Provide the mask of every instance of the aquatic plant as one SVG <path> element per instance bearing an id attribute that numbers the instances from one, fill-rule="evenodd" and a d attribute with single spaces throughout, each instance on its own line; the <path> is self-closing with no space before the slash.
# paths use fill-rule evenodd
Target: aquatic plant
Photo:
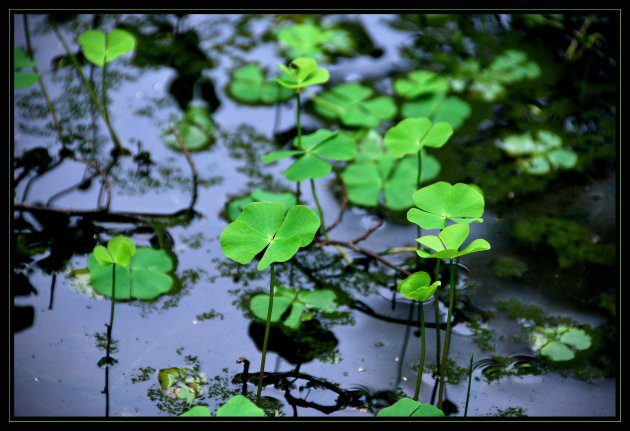
<path id="1" fill-rule="evenodd" d="M 540 130 L 535 133 L 535 137 L 530 133 L 518 135 L 512 135 L 502 140 L 498 145 L 501 148 L 509 155 L 517 158 L 517 166 L 527 173 L 535 175 L 543 175 L 548 173 L 553 170 L 561 169 L 569 169 L 574 168 L 578 160 L 577 154 L 571 150 L 562 147 L 562 138 L 556 134 L 552 132 L 544 130 Z"/>
<path id="2" fill-rule="evenodd" d="M 227 89 L 227 93 L 236 100 L 242 103 L 254 105 L 274 105 L 277 103 L 284 102 L 292 98 L 294 93 L 291 89 L 280 85 L 274 80 L 270 80 L 266 79 L 264 70 L 259 66 L 255 64 L 246 64 L 246 65 L 233 69 L 231 73 L 232 77 Z"/>
<path id="3" fill-rule="evenodd" d="M 285 262 L 292 258 L 300 248 L 306 246 L 311 243 L 320 225 L 320 218 L 310 209 L 302 205 L 296 205 L 287 210 L 284 204 L 269 202 L 254 202 L 247 205 L 237 219 L 226 227 L 220 235 L 220 243 L 223 253 L 229 258 L 241 264 L 247 264 L 257 255 L 264 250 L 263 255 L 257 266 L 257 270 L 263 270 L 270 266 L 269 298 L 257 394 L 257 404 L 260 405 L 261 394 L 269 332 L 273 310 L 275 282 L 274 262 Z"/>
<path id="4" fill-rule="evenodd" d="M 36 67 L 37 63 L 28 57 L 27 54 L 18 47 L 14 47 L 13 54 L 13 67 L 14 89 L 23 89 L 28 88 L 35 84 L 39 78 L 39 73 L 22 71 L 22 69 Z"/>
<path id="5" fill-rule="evenodd" d="M 236 395 L 231 398 L 217 410 L 216 415 L 218 417 L 264 417 L 265 415 L 264 411 L 243 395 Z M 208 407 L 204 405 L 197 405 L 178 416 L 184 417 L 210 417 L 212 415 Z"/>
<path id="6" fill-rule="evenodd" d="M 420 403 L 416 400 L 405 397 L 400 399 L 394 404 L 379 411 L 376 416 L 379 417 L 443 417 L 445 416 L 442 410 L 430 404 Z"/>
<path id="7" fill-rule="evenodd" d="M 564 325 L 560 325 L 556 327 L 536 327 L 534 331 L 530 334 L 530 342 L 534 351 L 554 361 L 568 361 L 575 358 L 575 352 L 589 349 L 591 346 L 591 337 L 584 330 L 577 328 Z"/>
<path id="8" fill-rule="evenodd" d="M 286 192 L 284 193 L 274 193 L 265 191 L 259 188 L 255 188 L 248 195 L 241 198 L 234 199 L 230 201 L 227 207 L 227 215 L 230 222 L 235 221 L 241 213 L 244 207 L 253 202 L 260 202 L 264 201 L 269 202 L 283 202 L 288 209 L 297 203 L 295 196 L 291 193 Z"/>

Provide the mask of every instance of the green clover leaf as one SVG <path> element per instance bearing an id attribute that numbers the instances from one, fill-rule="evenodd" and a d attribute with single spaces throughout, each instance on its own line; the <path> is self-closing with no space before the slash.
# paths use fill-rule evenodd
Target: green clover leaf
<path id="1" fill-rule="evenodd" d="M 391 153 L 396 157 L 402 157 L 407 154 L 416 154 L 421 148 L 426 146 L 438 148 L 444 145 L 453 133 L 453 128 L 447 123 L 438 123 L 434 124 L 427 118 L 408 118 L 401 121 L 395 126 L 389 129 L 386 133 L 384 138 L 385 144 Z"/>
<path id="2" fill-rule="evenodd" d="M 298 147 L 296 141 L 294 141 L 297 150 L 283 151 L 275 151 L 262 156 L 261 159 L 264 163 L 269 163 L 293 156 L 300 156 L 295 162 L 284 171 L 284 176 L 291 181 L 300 181 L 308 179 L 312 179 L 323 178 L 331 172 L 332 166 L 326 159 L 341 161 L 351 160 L 354 156 L 356 152 L 356 145 L 353 139 L 347 135 L 337 132 L 333 132 L 325 129 L 321 129 L 311 134 L 302 136 L 300 148 Z"/>
<path id="3" fill-rule="evenodd" d="M 283 203 L 261 202 L 254 202 L 246 206 L 240 216 L 221 233 L 220 242 L 223 253 L 231 259 L 243 264 L 247 264 L 259 253 L 265 250 L 264 254 L 257 266 L 258 270 L 265 270 L 272 262 L 284 262 L 292 258 L 300 248 L 311 243 L 320 225 L 320 219 L 313 211 L 302 205 L 295 205 L 287 211 Z"/>
<path id="4" fill-rule="evenodd" d="M 293 96 L 293 91 L 280 85 L 275 81 L 265 79 L 264 72 L 257 64 L 248 64 L 232 70 L 232 79 L 228 87 L 228 94 L 238 101 L 242 103 L 254 105 L 271 105 L 288 100 Z"/>
<path id="5" fill-rule="evenodd" d="M 325 83 L 330 79 L 330 75 L 327 69 L 317 67 L 317 61 L 311 58 L 300 57 L 293 60 L 288 67 L 281 64 L 277 66 L 285 73 L 280 77 L 275 80 L 284 87 L 298 91 L 308 86 L 316 85 Z"/>
<path id="6" fill-rule="evenodd" d="M 445 417 L 444 412 L 431 404 L 422 403 L 406 397 L 399 400 L 391 406 L 383 409 L 377 413 L 376 417 Z"/>
<path id="7" fill-rule="evenodd" d="M 425 271 L 419 271 L 410 275 L 398 285 L 397 290 L 404 296 L 409 299 L 421 302 L 425 302 L 432 297 L 436 290 L 441 284 L 439 280 L 431 284 L 430 276 Z"/>
<path id="8" fill-rule="evenodd" d="M 447 79 L 433 72 L 420 70 L 409 73 L 408 77 L 395 80 L 394 85 L 394 89 L 395 93 L 409 100 L 425 95 L 435 93 L 439 93 L 443 94 L 447 92 L 449 88 L 449 83 Z"/>
<path id="9" fill-rule="evenodd" d="M 253 202 L 260 202 L 264 201 L 269 202 L 280 202 L 285 204 L 286 208 L 290 208 L 297 203 L 295 194 L 286 192 L 282 193 L 274 193 L 265 191 L 259 188 L 256 188 L 247 196 L 230 201 L 227 208 L 227 212 L 228 218 L 231 222 L 236 220 L 241 213 L 244 207 Z"/>
<path id="10" fill-rule="evenodd" d="M 460 247 L 469 235 L 469 224 L 465 223 L 459 223 L 445 228 L 440 232 L 438 236 L 428 235 L 417 239 L 417 242 L 425 246 L 434 251 L 434 253 L 430 253 L 423 249 L 418 250 L 417 254 L 424 258 L 430 258 L 451 259 L 475 252 L 490 250 L 490 243 L 483 239 L 476 239 L 460 251 Z"/>
<path id="11" fill-rule="evenodd" d="M 116 264 L 123 267 L 128 267 L 132 257 L 136 251 L 136 247 L 132 240 L 124 236 L 117 236 L 109 240 L 106 248 L 100 245 L 95 247 L 93 251 L 94 257 L 99 264 L 106 267 L 112 264 Z"/>
<path id="12" fill-rule="evenodd" d="M 462 223 L 481 222 L 485 204 L 483 196 L 479 189 L 462 183 L 458 183 L 454 185 L 444 182 L 439 182 L 422 188 L 414 193 L 412 198 L 417 207 L 409 210 L 407 214 L 407 220 L 425 229 L 440 229 L 445 227 L 447 220 Z"/>
<path id="13" fill-rule="evenodd" d="M 20 69 L 32 67 L 36 67 L 38 64 L 29 58 L 24 51 L 17 47 L 14 47 L 13 61 L 14 81 L 14 89 L 22 89 L 30 87 L 36 82 L 40 75 L 34 72 L 22 72 Z"/>
<path id="14" fill-rule="evenodd" d="M 133 35 L 125 30 L 119 29 L 115 29 L 106 35 L 102 30 L 90 30 L 83 33 L 78 37 L 78 42 L 82 49 L 85 56 L 89 61 L 98 66 L 104 66 L 119 57 L 135 50 L 136 41 Z"/>

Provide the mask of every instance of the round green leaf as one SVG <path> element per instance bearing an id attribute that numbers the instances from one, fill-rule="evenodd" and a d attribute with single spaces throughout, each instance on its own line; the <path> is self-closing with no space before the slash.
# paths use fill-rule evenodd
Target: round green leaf
<path id="1" fill-rule="evenodd" d="M 210 411 L 208 407 L 204 405 L 204 406 L 199 405 L 193 407 L 185 412 L 179 415 L 181 417 L 208 417 L 212 416 Z"/>
<path id="2" fill-rule="evenodd" d="M 417 207 L 409 210 L 407 216 L 409 221 L 425 229 L 432 229 L 445 228 L 447 219 L 462 223 L 481 222 L 485 204 L 483 195 L 476 189 L 461 182 L 454 185 L 444 182 L 438 182 L 429 186 L 424 187 L 414 193 L 412 197 Z"/>
<path id="3" fill-rule="evenodd" d="M 454 131 L 448 123 L 440 123 L 432 124 L 428 118 L 409 118 L 403 120 L 387 131 L 384 138 L 385 144 L 394 157 L 401 157 L 407 154 L 416 154 L 423 146 L 436 147 L 442 147 L 448 140 Z"/>
<path id="4" fill-rule="evenodd" d="M 113 259 L 114 263 L 123 267 L 128 267 L 132 257 L 136 251 L 136 247 L 132 240 L 124 236 L 117 236 L 108 241 L 107 248 L 110 254 Z"/>
<path id="5" fill-rule="evenodd" d="M 266 322 L 268 312 L 269 300 L 270 296 L 265 294 L 260 294 L 255 296 L 250 300 L 249 307 L 253 314 L 258 318 Z M 278 322 L 284 313 L 292 304 L 292 299 L 279 296 L 274 296 L 273 307 L 270 322 Z"/>
<path id="6" fill-rule="evenodd" d="M 136 42 L 134 36 L 125 30 L 119 29 L 115 29 L 106 35 L 100 30 L 90 30 L 85 32 L 79 36 L 78 41 L 82 49 L 85 56 L 89 61 L 98 66 L 103 66 L 121 56 L 134 50 Z"/>
<path id="7" fill-rule="evenodd" d="M 575 356 L 574 352 L 570 349 L 563 343 L 555 341 L 554 340 L 541 349 L 540 353 L 545 356 L 549 357 L 552 361 L 565 361 L 572 360 Z"/>
<path id="8" fill-rule="evenodd" d="M 241 213 L 244 207 L 253 202 L 260 202 L 264 201 L 269 202 L 279 202 L 284 204 L 287 209 L 296 204 L 295 194 L 286 192 L 284 193 L 276 193 L 268 192 L 258 188 L 255 188 L 249 195 L 242 198 L 232 200 L 228 205 L 227 211 L 229 220 L 231 221 L 235 221 Z"/>
<path id="9" fill-rule="evenodd" d="M 315 155 L 306 153 L 302 156 L 294 163 L 285 170 L 283 174 L 288 180 L 296 182 L 311 179 L 316 179 L 323 178 L 329 174 L 332 170 L 331 164 Z"/>
<path id="10" fill-rule="evenodd" d="M 585 350 L 591 347 L 591 337 L 584 331 L 580 329 L 574 328 L 569 328 L 562 335 L 560 338 L 560 341 L 575 348 L 577 350 Z"/>
<path id="11" fill-rule="evenodd" d="M 424 302 L 433 296 L 437 288 L 441 283 L 439 280 L 430 285 L 430 277 L 425 271 L 420 271 L 414 273 L 409 276 L 398 285 L 398 291 L 404 296 L 409 299 Z"/>
<path id="12" fill-rule="evenodd" d="M 256 105 L 257 104 L 271 105 L 288 100 L 293 96 L 293 91 L 279 85 L 274 81 L 265 80 L 264 73 L 262 69 L 257 65 L 253 64 L 248 64 L 232 70 L 232 79 L 228 87 L 228 94 L 238 101 L 243 103 Z"/>
<path id="13" fill-rule="evenodd" d="M 98 263 L 105 267 L 109 266 L 114 263 L 114 260 L 108 251 L 104 246 L 99 245 L 94 248 L 93 252 L 94 256 Z"/>
<path id="14" fill-rule="evenodd" d="M 329 289 L 317 289 L 319 290 L 307 291 L 300 291 L 298 294 L 298 299 L 308 307 L 327 312 L 334 312 L 337 308 L 337 298 L 335 292 Z"/>
<path id="15" fill-rule="evenodd" d="M 271 263 L 278 262 L 285 262 L 292 258 L 298 251 L 301 245 L 300 238 L 296 235 L 290 237 L 276 238 L 272 240 L 258 264 L 256 269 L 261 270 L 266 269 Z"/>
<path id="16" fill-rule="evenodd" d="M 170 257 L 162 250 L 158 250 L 147 247 L 139 247 L 132 257 L 128 268 L 116 267 L 116 276 L 115 299 L 122 300 L 127 300 L 132 298 L 145 300 L 152 299 L 171 290 L 173 283 L 173 279 L 170 274 L 173 270 L 173 263 Z M 103 267 L 97 260 L 92 252 L 88 258 L 88 267 L 90 274 L 90 282 L 96 292 L 109 297 L 112 295 L 112 267 Z"/>
<path id="17" fill-rule="evenodd" d="M 444 413 L 439 409 L 429 404 L 421 403 L 409 398 L 402 398 L 390 407 L 385 408 L 378 412 L 377 417 L 445 417 Z"/>
<path id="18" fill-rule="evenodd" d="M 264 411 L 247 398 L 241 395 L 237 395 L 233 397 L 225 404 L 218 409 L 216 413 L 216 417 L 264 417 L 265 415 Z"/>
<path id="19" fill-rule="evenodd" d="M 294 236 L 298 237 L 300 241 L 300 247 L 303 247 L 311 243 L 317 230 L 319 229 L 321 222 L 319 218 L 312 210 L 305 206 L 301 205 L 295 205 L 288 210 L 282 224 L 275 235 L 275 239 L 290 238 Z"/>
<path id="20" fill-rule="evenodd" d="M 348 165 L 341 175 L 341 177 L 345 184 L 349 199 L 352 203 L 369 207 L 373 207 L 378 205 L 383 183 L 376 164 L 366 161 L 367 162 L 355 163 Z"/>
<path id="21" fill-rule="evenodd" d="M 444 94 L 434 94 L 416 101 L 403 103 L 402 112 L 403 117 L 411 118 L 416 117 L 428 117 L 434 122 L 444 122 L 450 124 L 453 129 L 459 128 L 470 115 L 472 111 L 469 104 L 463 100 L 455 96 L 444 97 Z"/>

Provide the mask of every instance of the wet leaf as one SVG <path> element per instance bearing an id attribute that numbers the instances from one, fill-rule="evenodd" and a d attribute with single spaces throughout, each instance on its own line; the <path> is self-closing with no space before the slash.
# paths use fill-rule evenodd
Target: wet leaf
<path id="1" fill-rule="evenodd" d="M 119 29 L 115 29 L 106 35 L 102 30 L 90 30 L 83 33 L 79 36 L 78 41 L 86 58 L 94 64 L 101 67 L 121 56 L 133 51 L 135 49 L 136 41 L 133 35 L 125 30 Z"/>
<path id="2" fill-rule="evenodd" d="M 409 210 L 407 214 L 407 220 L 425 229 L 436 229 L 446 227 L 447 220 L 462 223 L 481 222 L 485 204 L 483 195 L 475 188 L 462 183 L 458 183 L 454 185 L 444 182 L 439 182 L 422 188 L 414 193 L 412 197 L 417 207 Z"/>
<path id="3" fill-rule="evenodd" d="M 416 154 L 421 148 L 426 146 L 439 148 L 445 144 L 453 133 L 452 127 L 446 123 L 438 123 L 434 124 L 427 118 L 409 118 L 403 120 L 386 132 L 384 139 L 385 144 L 394 157 L 402 157 L 407 154 Z"/>
<path id="4" fill-rule="evenodd" d="M 303 205 L 295 205 L 287 211 L 284 204 L 268 202 L 255 202 L 247 205 L 237 219 L 225 228 L 220 237 L 220 242 L 223 253 L 231 259 L 243 264 L 247 264 L 260 252 L 267 248 L 257 267 L 260 270 L 265 270 L 272 262 L 283 262 L 292 258 L 299 248 L 309 245 L 320 225 L 320 219 L 313 211 Z"/>
<path id="5" fill-rule="evenodd" d="M 345 126 L 356 127 L 374 128 L 384 121 L 393 119 L 397 111 L 396 106 L 391 97 L 387 96 L 380 96 L 374 97 L 374 91 L 368 87 L 362 85 L 358 83 L 345 83 L 319 94 L 314 100 L 314 108 L 317 113 L 329 119 L 339 119 Z"/>
<path id="6" fill-rule="evenodd" d="M 271 105 L 288 100 L 293 96 L 294 92 L 280 85 L 276 81 L 265 79 L 264 72 L 258 65 L 252 64 L 248 64 L 232 70 L 232 79 L 228 87 L 228 93 L 236 100 L 243 103 L 255 105 Z"/>
<path id="7" fill-rule="evenodd" d="M 404 296 L 409 299 L 421 302 L 425 302 L 432 297 L 439 285 L 441 285 L 441 281 L 437 281 L 431 284 L 430 276 L 425 271 L 419 271 L 410 275 L 398 285 L 398 291 Z"/>
<path id="8" fill-rule="evenodd" d="M 229 221 L 234 221 L 240 214 L 245 206 L 252 202 L 277 202 L 284 203 L 287 209 L 291 207 L 297 203 L 294 193 L 276 193 L 268 192 L 258 188 L 255 188 L 249 195 L 239 199 L 235 199 L 230 202 L 227 208 Z"/>
<path id="9" fill-rule="evenodd" d="M 17 47 L 14 47 L 13 58 L 14 88 L 17 89 L 22 89 L 30 87 L 37 81 L 40 75 L 34 72 L 24 72 L 19 69 L 22 69 L 37 66 L 37 63 L 31 60 L 24 51 Z"/>
<path id="10" fill-rule="evenodd" d="M 402 398 L 392 405 L 392 406 L 385 408 L 378 412 L 377 417 L 445 417 L 444 413 L 439 409 L 430 404 L 422 403 L 409 398 Z"/>
<path id="11" fill-rule="evenodd" d="M 116 277 L 115 298 L 119 300 L 140 299 L 147 300 L 152 299 L 171 290 L 174 281 L 170 274 L 174 269 L 172 260 L 166 252 L 148 247 L 139 247 L 131 258 L 128 268 L 116 267 Z M 105 267 L 97 261 L 95 256 L 92 252 L 88 258 L 88 268 L 90 272 L 90 282 L 95 291 L 111 298 L 112 290 L 112 267 Z"/>
<path id="12" fill-rule="evenodd" d="M 225 404 L 218 409 L 216 413 L 216 417 L 264 417 L 265 415 L 264 411 L 247 398 L 241 395 L 237 395 L 233 397 Z"/>
<path id="13" fill-rule="evenodd" d="M 300 147 L 295 139 L 294 144 L 297 150 L 289 151 L 277 151 L 269 153 L 260 158 L 265 163 L 269 163 L 293 156 L 299 156 L 295 162 L 284 171 L 284 176 L 291 181 L 302 181 L 308 179 L 314 179 L 323 178 L 331 172 L 332 167 L 326 159 L 341 161 L 351 160 L 354 156 L 356 152 L 356 145 L 354 140 L 349 136 L 345 134 L 324 129 L 321 129 L 311 134 L 302 136 L 301 145 Z"/>

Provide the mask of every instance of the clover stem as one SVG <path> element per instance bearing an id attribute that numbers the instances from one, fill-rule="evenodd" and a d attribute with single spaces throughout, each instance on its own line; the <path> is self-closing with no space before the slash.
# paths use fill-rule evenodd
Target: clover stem
<path id="1" fill-rule="evenodd" d="M 439 284 L 434 294 L 435 319 L 436 325 L 435 327 L 436 331 L 436 361 L 437 373 L 440 374 L 440 362 L 441 340 L 440 316 L 439 303 Z M 440 273 L 441 259 L 437 259 L 434 275 L 435 282 L 440 280 Z"/>
<path id="2" fill-rule="evenodd" d="M 451 323 L 453 308 L 455 289 L 455 273 L 456 269 L 455 260 L 451 258 L 450 263 L 450 280 L 449 301 L 447 321 L 446 331 L 442 361 L 442 365 L 440 371 L 440 380 L 438 402 L 438 408 L 442 409 L 443 403 L 443 397 L 445 382 L 445 376 L 447 368 L 447 362 L 449 350 L 451 330 Z"/>
<path id="3" fill-rule="evenodd" d="M 318 211 L 321 222 L 321 229 L 322 233 L 326 239 L 329 239 L 328 236 L 325 226 L 325 225 L 322 208 L 321 207 L 317 194 L 314 181 L 313 179 L 310 179 L 310 183 L 313 197 L 315 201 Z"/>
<path id="4" fill-rule="evenodd" d="M 105 63 L 102 68 L 102 100 L 103 112 L 106 123 L 110 121 L 108 107 L 107 99 L 106 84 L 107 70 L 107 66 Z"/>
<path id="5" fill-rule="evenodd" d="M 263 382 L 265 362 L 266 358 L 267 349 L 273 305 L 275 278 L 274 264 L 272 263 L 270 266 L 271 277 L 270 275 L 269 302 L 263 343 L 262 352 L 261 365 L 260 369 L 256 399 L 256 404 L 260 406 L 261 395 Z"/>
<path id="6" fill-rule="evenodd" d="M 417 401 L 419 397 L 424 367 L 426 353 L 425 332 L 424 306 L 425 305 L 421 301 L 419 304 L 420 310 L 421 336 L 421 352 L 420 361 L 417 380 L 413 399 Z"/>
<path id="7" fill-rule="evenodd" d="M 112 265 L 112 291 L 110 313 L 110 317 L 109 324 L 107 327 L 107 340 L 106 353 L 106 357 L 109 362 L 110 355 L 111 341 L 112 337 L 111 336 L 113 327 L 115 306 L 115 300 L 116 278 L 116 265 L 114 262 Z"/>
<path id="8" fill-rule="evenodd" d="M 301 124 L 301 103 L 300 92 L 296 90 L 297 112 L 296 122 L 297 132 L 297 144 L 298 148 L 301 148 L 301 139 L 302 135 Z M 298 180 L 296 187 L 296 200 L 299 204 L 300 192 L 300 183 Z"/>
<path id="9" fill-rule="evenodd" d="M 467 394 L 465 406 L 464 417 L 467 417 L 470 396 L 472 377 L 473 364 L 474 352 L 472 352 L 471 355 L 469 367 L 468 372 L 468 381 Z"/>
<path id="10" fill-rule="evenodd" d="M 420 148 L 417 154 L 418 171 L 417 176 L 417 189 L 420 189 L 421 185 L 422 167 L 422 149 Z M 416 272 L 420 267 L 420 256 L 416 252 Z M 417 238 L 420 238 L 422 229 L 421 229 L 420 225 L 417 225 Z M 420 250 L 420 243 L 417 243 L 417 250 Z"/>

